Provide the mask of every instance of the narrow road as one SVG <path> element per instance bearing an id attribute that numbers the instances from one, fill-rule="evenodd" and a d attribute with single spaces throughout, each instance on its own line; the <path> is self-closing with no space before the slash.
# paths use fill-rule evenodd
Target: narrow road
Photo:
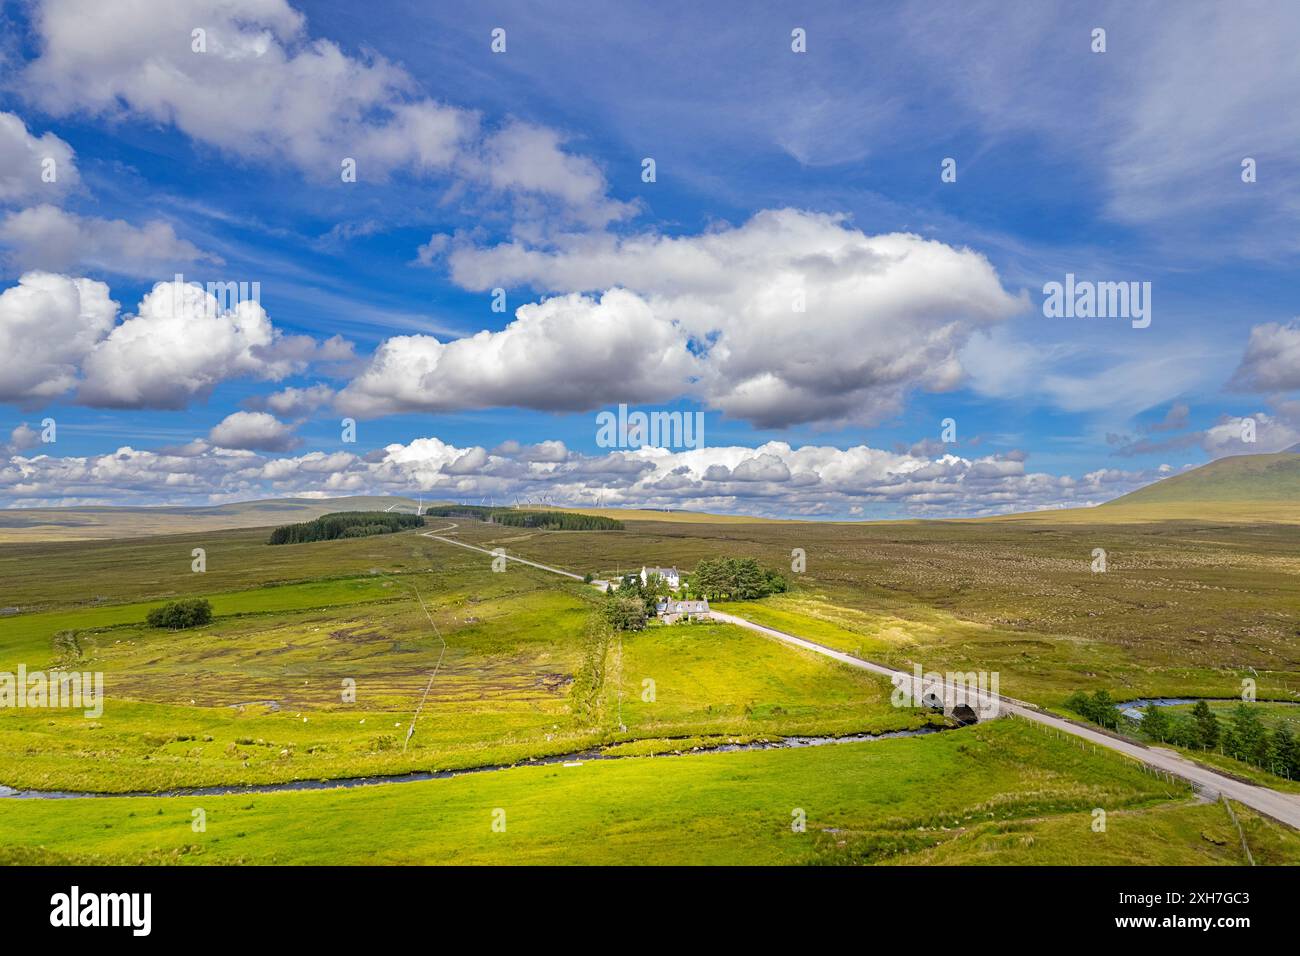
<path id="1" fill-rule="evenodd" d="M 1200 765 L 1173 751 L 1163 748 L 1143 746 L 1042 711 L 1033 706 L 1006 696 L 977 693 L 973 706 L 980 711 L 980 704 L 995 704 L 1000 712 L 1013 714 L 1127 756 L 1151 767 L 1184 779 L 1212 796 L 1223 795 L 1296 829 L 1300 829 L 1300 794 L 1289 794 L 1245 782 Z M 859 658 L 792 634 L 762 625 L 728 613 L 712 611 L 713 618 L 824 656 L 850 666 L 888 677 L 899 687 L 903 681 L 911 684 L 918 699 L 921 689 L 913 674 Z M 532 561 L 506 555 L 507 559 L 581 581 L 581 576 Z M 425 536 L 450 544 L 491 555 L 492 551 L 426 531 Z M 605 590 L 605 581 L 592 581 L 593 585 Z"/>
<path id="2" fill-rule="evenodd" d="M 974 704 L 978 711 L 980 703 L 994 703 L 1002 713 L 1009 713 L 1085 740 L 1091 743 L 1126 755 L 1147 765 L 1189 781 L 1213 796 L 1223 795 L 1300 830 L 1300 795 L 1284 793 L 1238 780 L 1200 765 L 1169 749 L 1143 746 L 1042 711 L 1028 704 L 1001 695 L 977 694 Z M 825 656 L 851 666 L 889 677 L 896 682 L 905 681 L 914 685 L 914 692 L 919 698 L 920 689 L 914 675 L 855 657 L 814 642 L 723 612 L 713 611 L 714 618 Z"/>

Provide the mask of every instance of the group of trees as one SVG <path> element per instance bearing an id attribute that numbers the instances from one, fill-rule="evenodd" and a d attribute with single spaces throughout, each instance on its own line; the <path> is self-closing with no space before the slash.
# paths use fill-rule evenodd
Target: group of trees
<path id="1" fill-rule="evenodd" d="M 464 517 L 516 527 L 536 528 L 546 530 L 581 531 L 624 530 L 623 522 L 607 517 L 559 511 L 522 511 L 518 509 L 454 504 L 442 506 L 432 506 L 424 510 L 426 515 L 444 517 Z"/>
<path id="2" fill-rule="evenodd" d="M 694 595 L 711 600 L 754 600 L 787 591 L 788 586 L 785 577 L 776 571 L 762 568 L 754 558 L 724 558 L 702 559 L 689 577 L 689 590 Z"/>
<path id="3" fill-rule="evenodd" d="M 1118 727 L 1120 715 L 1116 707 L 1116 702 L 1107 690 L 1102 689 L 1090 695 L 1080 691 L 1076 692 L 1065 701 L 1065 706 L 1075 713 L 1094 723 L 1107 728 L 1114 729 Z"/>
<path id="4" fill-rule="evenodd" d="M 278 527 L 273 530 L 268 543 L 274 545 L 330 540 L 396 532 L 425 525 L 425 520 L 421 516 L 388 512 L 344 512 L 324 515 L 311 521 Z"/>
<path id="5" fill-rule="evenodd" d="M 423 512 L 426 516 L 449 517 L 463 517 L 486 521 L 496 509 L 492 507 L 454 504 L 452 505 L 438 505 L 425 507 Z"/>
<path id="6" fill-rule="evenodd" d="M 1243 702 L 1236 705 L 1226 719 L 1221 720 L 1203 699 L 1195 703 L 1190 714 L 1179 714 L 1152 702 L 1142 710 L 1142 720 L 1133 722 L 1140 734 L 1150 740 L 1193 749 L 1214 750 L 1290 779 L 1300 779 L 1300 742 L 1286 721 L 1281 721 L 1270 731 L 1261 718 L 1258 709 Z M 1108 691 L 1101 690 L 1091 695 L 1076 693 L 1065 702 L 1069 709 L 1102 726 L 1117 728 L 1124 719 Z"/>
<path id="7" fill-rule="evenodd" d="M 489 520 L 509 526 L 569 531 L 596 531 L 623 530 L 624 526 L 622 522 L 608 517 L 556 511 L 532 512 L 501 509 L 494 513 Z"/>
<path id="8" fill-rule="evenodd" d="M 637 572 L 622 576 L 617 585 L 606 592 L 602 613 L 606 621 L 616 630 L 631 631 L 642 631 L 659 598 L 673 597 L 672 590 L 664 579 L 656 573 L 648 574 L 645 583 Z"/>
<path id="9" fill-rule="evenodd" d="M 162 607 L 153 609 L 148 612 L 146 619 L 148 625 L 156 628 L 181 629 L 205 625 L 212 621 L 212 609 L 209 601 L 205 599 L 183 599 L 177 601 L 169 602 Z"/>

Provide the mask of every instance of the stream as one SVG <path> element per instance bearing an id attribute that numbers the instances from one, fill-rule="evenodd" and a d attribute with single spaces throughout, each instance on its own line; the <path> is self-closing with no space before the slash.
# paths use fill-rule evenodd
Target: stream
<path id="1" fill-rule="evenodd" d="M 952 728 L 928 727 L 875 734 L 864 733 L 841 736 L 790 736 L 777 741 L 761 741 L 700 746 L 691 750 L 642 755 L 609 754 L 601 748 L 510 763 L 441 771 L 420 771 L 398 774 L 297 781 L 263 784 L 214 786 L 153 791 L 135 791 L 116 793 L 40 790 L 20 790 L 0 784 L 0 798 L 23 799 L 125 798 L 260 794 L 284 792 L 318 790 L 416 782 L 523 767 L 560 765 L 575 766 L 587 761 L 629 759 L 633 757 L 671 757 L 696 754 L 803 748 L 928 735 Z"/>

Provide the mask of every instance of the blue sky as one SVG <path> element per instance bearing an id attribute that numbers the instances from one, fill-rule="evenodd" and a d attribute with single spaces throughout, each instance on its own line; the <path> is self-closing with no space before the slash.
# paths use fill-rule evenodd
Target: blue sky
<path id="1" fill-rule="evenodd" d="M 0 64 L 0 342 L 12 359 L 0 382 L 0 503 L 17 506 L 102 502 L 169 503 L 370 491 L 472 500 L 538 499 L 830 517 L 973 514 L 1095 503 L 1220 455 L 1282 450 L 1300 441 L 1300 331 L 1294 323 L 1300 70 L 1290 46 L 1300 14 L 1287 4 L 1182 4 L 1175 13 L 1124 4 L 819 4 L 812 13 L 787 5 L 605 4 L 162 2 L 91 14 L 67 0 L 7 4 Z M 1043 286 L 1070 273 L 1085 281 L 1151 283 L 1151 323 L 1044 316 Z M 617 405 L 705 416 L 704 449 L 599 448 L 596 414 Z M 260 282 L 257 315 L 185 313 L 160 295 L 177 272 L 188 280 Z M 358 419 L 356 443 L 341 441 L 341 418 Z M 956 182 L 940 180 L 944 158 L 956 160 Z M 358 161 L 355 183 L 339 176 L 347 157 Z M 57 422 L 56 441 L 40 441 L 45 418 Z M 794 29 L 806 31 L 806 53 L 791 50 Z M 491 51 L 492 30 L 505 30 L 505 52 Z M 642 181 L 643 158 L 654 158 L 656 181 Z M 958 440 L 939 441 L 950 417 Z"/>

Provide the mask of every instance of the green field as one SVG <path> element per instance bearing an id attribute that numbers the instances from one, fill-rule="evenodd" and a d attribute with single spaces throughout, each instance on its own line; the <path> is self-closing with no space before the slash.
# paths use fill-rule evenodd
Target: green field
<path id="1" fill-rule="evenodd" d="M 413 533 L 270 548 L 260 532 L 192 536 L 208 542 L 209 572 L 170 571 L 174 553 L 188 554 L 190 541 L 171 538 L 77 547 L 86 584 L 123 602 L 78 602 L 71 572 L 43 594 L 45 607 L 59 597 L 67 605 L 7 619 L 0 666 L 104 672 L 107 703 L 103 717 L 88 720 L 81 711 L 17 709 L 0 712 L 0 754 L 8 768 L 2 783 L 25 789 L 115 792 L 327 778 L 481 766 L 613 746 L 626 753 L 676 749 L 689 737 L 693 745 L 805 735 L 881 732 L 922 726 L 933 717 L 889 706 L 887 682 L 723 624 L 655 628 L 620 640 L 590 627 L 595 590 L 521 565 L 493 574 L 488 560 Z M 217 615 L 211 625 L 179 633 L 141 624 L 156 597 L 207 594 Z M 368 568 L 365 574 L 214 592 L 199 586 L 248 584 L 264 555 L 288 578 Z M 123 568 L 97 551 L 130 550 L 131 564 Z M 345 680 L 354 682 L 355 700 L 344 701 Z M 654 700 L 645 700 L 647 679 L 655 683 Z M 415 735 L 402 747 L 415 711 Z"/>
<path id="2" fill-rule="evenodd" d="M 1294 700 L 1300 692 L 1300 560 L 1291 526 L 1202 523 L 1098 524 L 1087 527 L 1003 521 L 849 525 L 782 522 L 722 525 L 630 522 L 628 531 L 595 539 L 544 533 L 515 534 L 465 521 L 457 533 L 476 542 L 573 570 L 608 574 L 652 563 L 689 569 L 701 558 L 719 554 L 756 557 L 767 566 L 788 572 L 795 547 L 807 552 L 807 572 L 790 575 L 791 593 L 744 605 L 744 615 L 846 650 L 855 650 L 905 669 L 999 671 L 1004 693 L 1056 707 L 1073 691 L 1106 688 L 1118 697 L 1239 696 L 1244 678 L 1256 679 L 1260 699 Z M 1107 572 L 1091 572 L 1093 548 L 1107 551 Z"/>
<path id="3" fill-rule="evenodd" d="M 1222 806 L 1203 803 L 1119 757 L 1085 752 L 1010 720 L 918 737 L 802 748 L 691 755 L 718 746 L 921 728 L 943 717 L 890 705 L 888 681 L 726 624 L 683 624 L 621 634 L 600 623 L 595 589 L 517 563 L 495 574 L 489 557 L 412 533 L 269 547 L 264 527 L 103 541 L 0 544 L 0 604 L 20 611 L 0 619 L 0 670 L 62 668 L 104 672 L 107 698 L 102 717 L 39 708 L 0 710 L 0 784 L 26 789 L 129 793 L 492 767 L 594 751 L 622 759 L 507 769 L 423 782 L 304 792 L 66 800 L 4 800 L 0 824 L 8 861 L 279 862 L 1240 863 L 1240 841 Z M 1002 692 L 1056 708 L 1073 690 L 1105 688 L 1118 696 L 1233 696 L 1251 674 L 1262 698 L 1289 700 L 1300 687 L 1300 562 L 1282 525 L 1188 524 L 901 523 L 882 525 L 683 521 L 669 515 L 606 532 L 549 532 L 454 519 L 456 538 L 583 574 L 611 575 L 653 564 L 690 568 L 704 556 L 749 556 L 782 571 L 797 547 L 809 562 L 786 595 L 719 607 L 856 655 L 910 669 L 999 671 Z M 146 612 L 175 597 L 208 597 L 216 615 L 210 625 L 179 632 L 145 627 Z M 1252 849 L 1263 862 L 1300 862 L 1295 833 L 1239 810 Z M 1090 573 L 1091 548 L 1107 548 L 1108 572 Z M 789 830 L 794 807 L 808 811 L 807 833 Z M 491 810 L 507 809 L 507 833 L 491 831 Z M 206 834 L 189 829 L 195 807 L 209 814 Z M 1094 809 L 1107 810 L 1108 832 L 1092 832 Z M 208 570 L 191 572 L 192 549 L 202 547 Z"/>
<path id="4" fill-rule="evenodd" d="M 373 863 L 813 864 L 1014 862 L 1040 864 L 1134 863 L 1239 865 L 1244 861 L 1237 835 L 1222 805 L 1198 803 L 1181 788 L 1150 777 L 1122 758 L 1082 751 L 1021 722 L 1002 722 L 926 737 L 785 751 L 628 759 L 509 770 L 426 782 L 328 791 L 256 795 L 14 802 L 0 818 L 0 858 L 16 862 Z M 1259 863 L 1300 861 L 1300 836 L 1239 810 Z M 1096 808 L 1107 812 L 1105 833 L 1092 830 Z M 805 833 L 792 829 L 797 809 L 806 815 Z M 196 809 L 205 813 L 206 832 L 193 830 Z"/>

